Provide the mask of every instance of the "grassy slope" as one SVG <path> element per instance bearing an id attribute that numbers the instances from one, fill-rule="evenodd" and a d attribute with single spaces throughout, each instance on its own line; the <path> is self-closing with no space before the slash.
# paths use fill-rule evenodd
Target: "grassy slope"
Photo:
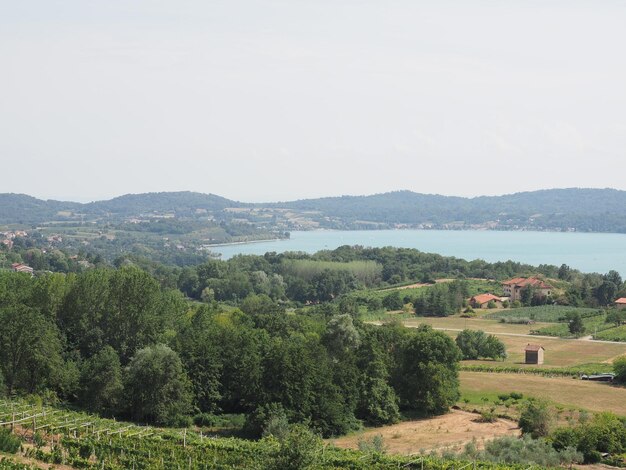
<path id="1" fill-rule="evenodd" d="M 521 374 L 495 374 L 476 372 L 460 372 L 462 397 L 467 398 L 472 402 L 477 402 L 483 397 L 495 399 L 498 393 L 521 392 L 526 396 L 541 397 L 561 405 L 588 410 L 595 412 L 610 411 L 626 417 L 626 388 L 614 386 L 604 383 L 591 382 L 565 378 L 550 378 Z"/>

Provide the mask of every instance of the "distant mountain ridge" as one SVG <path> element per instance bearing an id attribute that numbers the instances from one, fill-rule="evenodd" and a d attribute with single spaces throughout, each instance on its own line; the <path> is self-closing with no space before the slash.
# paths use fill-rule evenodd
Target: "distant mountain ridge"
<path id="1" fill-rule="evenodd" d="M 83 204 L 79 203 L 50 200 L 45 201 L 21 194 L 0 194 L 0 224 L 33 224 L 59 219 L 127 218 L 144 214 L 170 213 L 177 217 L 194 217 L 210 213 L 216 220 L 238 218 L 256 223 L 260 213 L 266 212 L 280 218 L 285 210 L 296 213 L 293 219 L 309 221 L 305 227 L 338 228 L 383 228 L 401 226 L 428 228 L 443 228 L 565 230 L 626 233 L 626 191 L 611 189 L 593 189 L 567 188 L 515 193 L 501 196 L 482 196 L 469 198 L 416 193 L 409 191 L 398 191 L 366 196 L 346 196 L 267 203 L 246 203 L 230 200 L 217 195 L 192 192 L 166 192 L 125 195 L 108 200 Z M 293 228 L 299 228 L 293 221 L 283 222 Z"/>

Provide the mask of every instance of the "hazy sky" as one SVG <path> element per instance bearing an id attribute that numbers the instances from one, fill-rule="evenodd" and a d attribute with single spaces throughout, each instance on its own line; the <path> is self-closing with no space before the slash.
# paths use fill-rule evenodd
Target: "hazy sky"
<path id="1" fill-rule="evenodd" d="M 244 201 L 280 200 L 327 195 L 366 194 L 402 189 L 453 195 L 497 194 L 551 187 L 626 187 L 626 1 L 474 0 L 340 0 L 58 1 L 0 0 L 0 192 L 23 192 L 39 197 L 87 201 L 133 192 L 188 190 L 209 192 Z"/>

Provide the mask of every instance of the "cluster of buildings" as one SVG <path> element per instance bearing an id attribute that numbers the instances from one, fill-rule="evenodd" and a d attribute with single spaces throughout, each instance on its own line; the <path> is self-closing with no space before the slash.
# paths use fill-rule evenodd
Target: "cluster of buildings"
<path id="1" fill-rule="evenodd" d="M 488 308 L 490 303 L 497 308 L 502 308 L 505 301 L 512 302 L 521 300 L 523 288 L 532 288 L 534 294 L 543 297 L 551 296 L 555 288 L 544 280 L 537 277 L 519 277 L 506 281 L 502 282 L 504 296 L 500 297 L 489 293 L 481 294 L 474 296 L 469 299 L 469 304 L 474 308 Z M 619 309 L 626 309 L 626 297 L 617 299 L 614 303 L 614 306 Z"/>
<path id="2" fill-rule="evenodd" d="M 14 231 L 10 231 L 0 232 L 0 239 L 1 237 L 0 244 L 6 246 L 9 250 L 13 248 L 15 238 L 22 237 L 28 237 L 28 233 L 25 231 L 18 230 Z"/>
<path id="3" fill-rule="evenodd" d="M 502 284 L 504 295 L 502 297 L 487 293 L 476 295 L 469 299 L 469 304 L 474 308 L 488 308 L 490 307 L 503 308 L 503 302 L 508 301 L 512 302 L 521 300 L 523 288 L 532 288 L 534 295 L 538 295 L 544 297 L 550 296 L 554 291 L 554 287 L 545 281 L 537 277 L 527 277 L 529 278 L 518 277 L 501 283 Z M 544 363 L 544 356 L 545 348 L 537 344 L 527 344 L 524 350 L 525 356 L 525 363 L 540 365 Z M 626 309 L 626 297 L 617 299 L 614 303 L 614 306 L 619 309 Z"/>
<path id="4" fill-rule="evenodd" d="M 490 303 L 497 308 L 503 307 L 503 302 L 507 301 L 512 302 L 521 300 L 522 296 L 522 291 L 526 288 L 532 288 L 535 295 L 546 297 L 551 295 L 554 288 L 549 284 L 543 280 L 537 277 L 531 277 L 527 278 L 519 277 L 503 282 L 502 284 L 504 296 L 500 297 L 489 293 L 476 295 L 469 299 L 469 304 L 474 308 L 488 308 Z"/>

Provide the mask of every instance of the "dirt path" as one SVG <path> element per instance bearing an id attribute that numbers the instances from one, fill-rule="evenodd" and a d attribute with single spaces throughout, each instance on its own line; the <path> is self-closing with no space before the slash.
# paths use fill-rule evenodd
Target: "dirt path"
<path id="1" fill-rule="evenodd" d="M 381 289 L 380 292 L 384 292 L 398 290 L 411 289 L 432 286 L 432 283 L 415 283 L 413 284 L 403 286 L 387 288 L 385 289 Z M 454 281 L 454 279 L 449 279 L 439 279 L 435 280 L 435 284 L 444 283 L 448 283 Z"/>
<path id="2" fill-rule="evenodd" d="M 360 439 L 369 439 L 381 434 L 388 453 L 407 455 L 414 454 L 424 451 L 429 451 L 445 447 L 462 447 L 476 438 L 479 448 L 483 442 L 503 435 L 519 435 L 519 429 L 515 422 L 502 419 L 498 420 L 494 423 L 478 423 L 476 419 L 478 415 L 458 410 L 454 410 L 448 414 L 428 419 L 404 422 L 384 427 L 367 429 L 362 432 L 330 441 L 338 447 L 356 449 Z"/>
<path id="3" fill-rule="evenodd" d="M 553 336 L 547 336 L 535 335 L 515 333 L 495 332 L 485 331 L 485 333 L 497 336 L 506 336 L 523 337 L 534 338 L 555 339 L 559 339 Z M 460 332 L 464 330 L 455 328 L 450 328 L 434 327 L 433 329 L 435 330 Z"/>

